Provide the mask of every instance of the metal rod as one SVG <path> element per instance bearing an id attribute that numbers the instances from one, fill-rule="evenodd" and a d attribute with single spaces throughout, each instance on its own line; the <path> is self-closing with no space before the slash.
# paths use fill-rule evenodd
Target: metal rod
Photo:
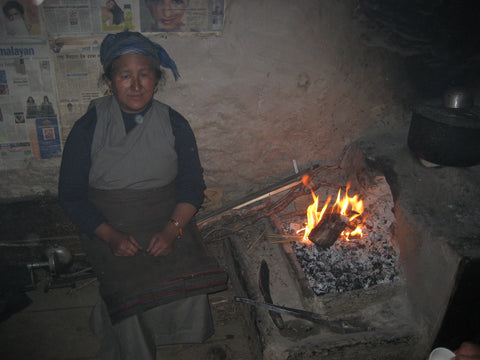
<path id="1" fill-rule="evenodd" d="M 373 328 L 361 326 L 354 326 L 345 320 L 331 320 L 322 315 L 307 311 L 272 304 L 264 303 L 241 297 L 235 297 L 234 300 L 240 302 L 257 307 L 276 312 L 307 320 L 327 327 L 335 332 L 342 333 L 349 333 L 373 330 Z"/>

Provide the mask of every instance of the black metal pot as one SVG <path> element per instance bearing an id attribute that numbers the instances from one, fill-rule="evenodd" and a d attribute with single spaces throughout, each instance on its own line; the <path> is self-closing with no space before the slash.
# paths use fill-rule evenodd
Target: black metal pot
<path id="1" fill-rule="evenodd" d="M 416 107 L 413 113 L 408 135 L 408 146 L 418 157 L 432 163 L 445 166 L 453 166 L 464 167 L 480 164 L 480 109 L 474 107 L 469 109 L 456 109 L 427 105 Z"/>

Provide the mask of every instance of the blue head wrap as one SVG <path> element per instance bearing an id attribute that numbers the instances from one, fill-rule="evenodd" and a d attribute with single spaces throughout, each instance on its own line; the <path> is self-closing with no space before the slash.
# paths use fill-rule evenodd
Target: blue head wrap
<path id="1" fill-rule="evenodd" d="M 110 34 L 106 36 L 102 42 L 100 49 L 100 59 L 101 63 L 104 67 L 117 57 L 126 54 L 137 54 L 149 56 L 158 61 L 160 65 L 171 70 L 176 81 L 179 77 L 179 74 L 175 62 L 170 57 L 163 47 L 153 42 L 140 33 L 136 32 L 123 31 L 115 34 Z"/>

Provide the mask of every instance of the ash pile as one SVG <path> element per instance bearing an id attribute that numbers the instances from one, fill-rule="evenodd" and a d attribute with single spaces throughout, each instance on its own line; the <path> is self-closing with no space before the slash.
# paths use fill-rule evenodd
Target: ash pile
<path id="1" fill-rule="evenodd" d="M 317 295 L 321 295 L 329 293 L 340 293 L 360 289 L 367 289 L 375 285 L 394 282 L 400 279 L 401 273 L 398 252 L 394 237 L 394 231 L 397 224 L 392 210 L 394 205 L 389 186 L 383 176 L 379 176 L 375 180 L 374 184 L 367 190 L 364 198 L 365 212 L 368 216 L 363 225 L 363 237 L 356 239 L 346 240 L 339 237 L 331 247 L 323 249 L 314 245 L 296 241 L 292 246 L 295 255 L 313 292 Z"/>

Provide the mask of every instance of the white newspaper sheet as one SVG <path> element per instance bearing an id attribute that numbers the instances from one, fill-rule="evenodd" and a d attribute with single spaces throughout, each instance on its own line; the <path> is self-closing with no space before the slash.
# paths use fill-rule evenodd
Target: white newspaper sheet
<path id="1" fill-rule="evenodd" d="M 0 43 L 0 160 L 2 164 L 6 161 L 22 159 L 33 156 L 37 158 L 48 158 L 60 156 L 60 139 L 58 127 L 56 98 L 53 83 L 53 70 L 48 51 L 48 47 L 45 41 L 17 43 Z M 48 135 L 48 141 L 44 142 L 43 134 L 37 132 L 40 123 L 44 125 L 48 123 L 51 129 Z"/>
<path id="2" fill-rule="evenodd" d="M 62 137 L 65 140 L 75 121 L 79 119 L 86 111 L 91 100 L 102 96 L 107 89 L 106 85 L 101 82 L 100 79 L 103 72 L 101 66 L 99 56 L 99 49 L 102 38 L 92 39 L 57 39 L 51 42 L 51 46 L 56 49 L 53 53 L 53 59 L 56 79 L 58 106 L 61 121 Z"/>
<path id="3" fill-rule="evenodd" d="M 138 1 L 122 0 L 46 0 L 41 7 L 46 23 L 47 30 L 49 37 L 62 36 L 81 36 L 126 30 L 139 31 L 139 10 Z"/>

